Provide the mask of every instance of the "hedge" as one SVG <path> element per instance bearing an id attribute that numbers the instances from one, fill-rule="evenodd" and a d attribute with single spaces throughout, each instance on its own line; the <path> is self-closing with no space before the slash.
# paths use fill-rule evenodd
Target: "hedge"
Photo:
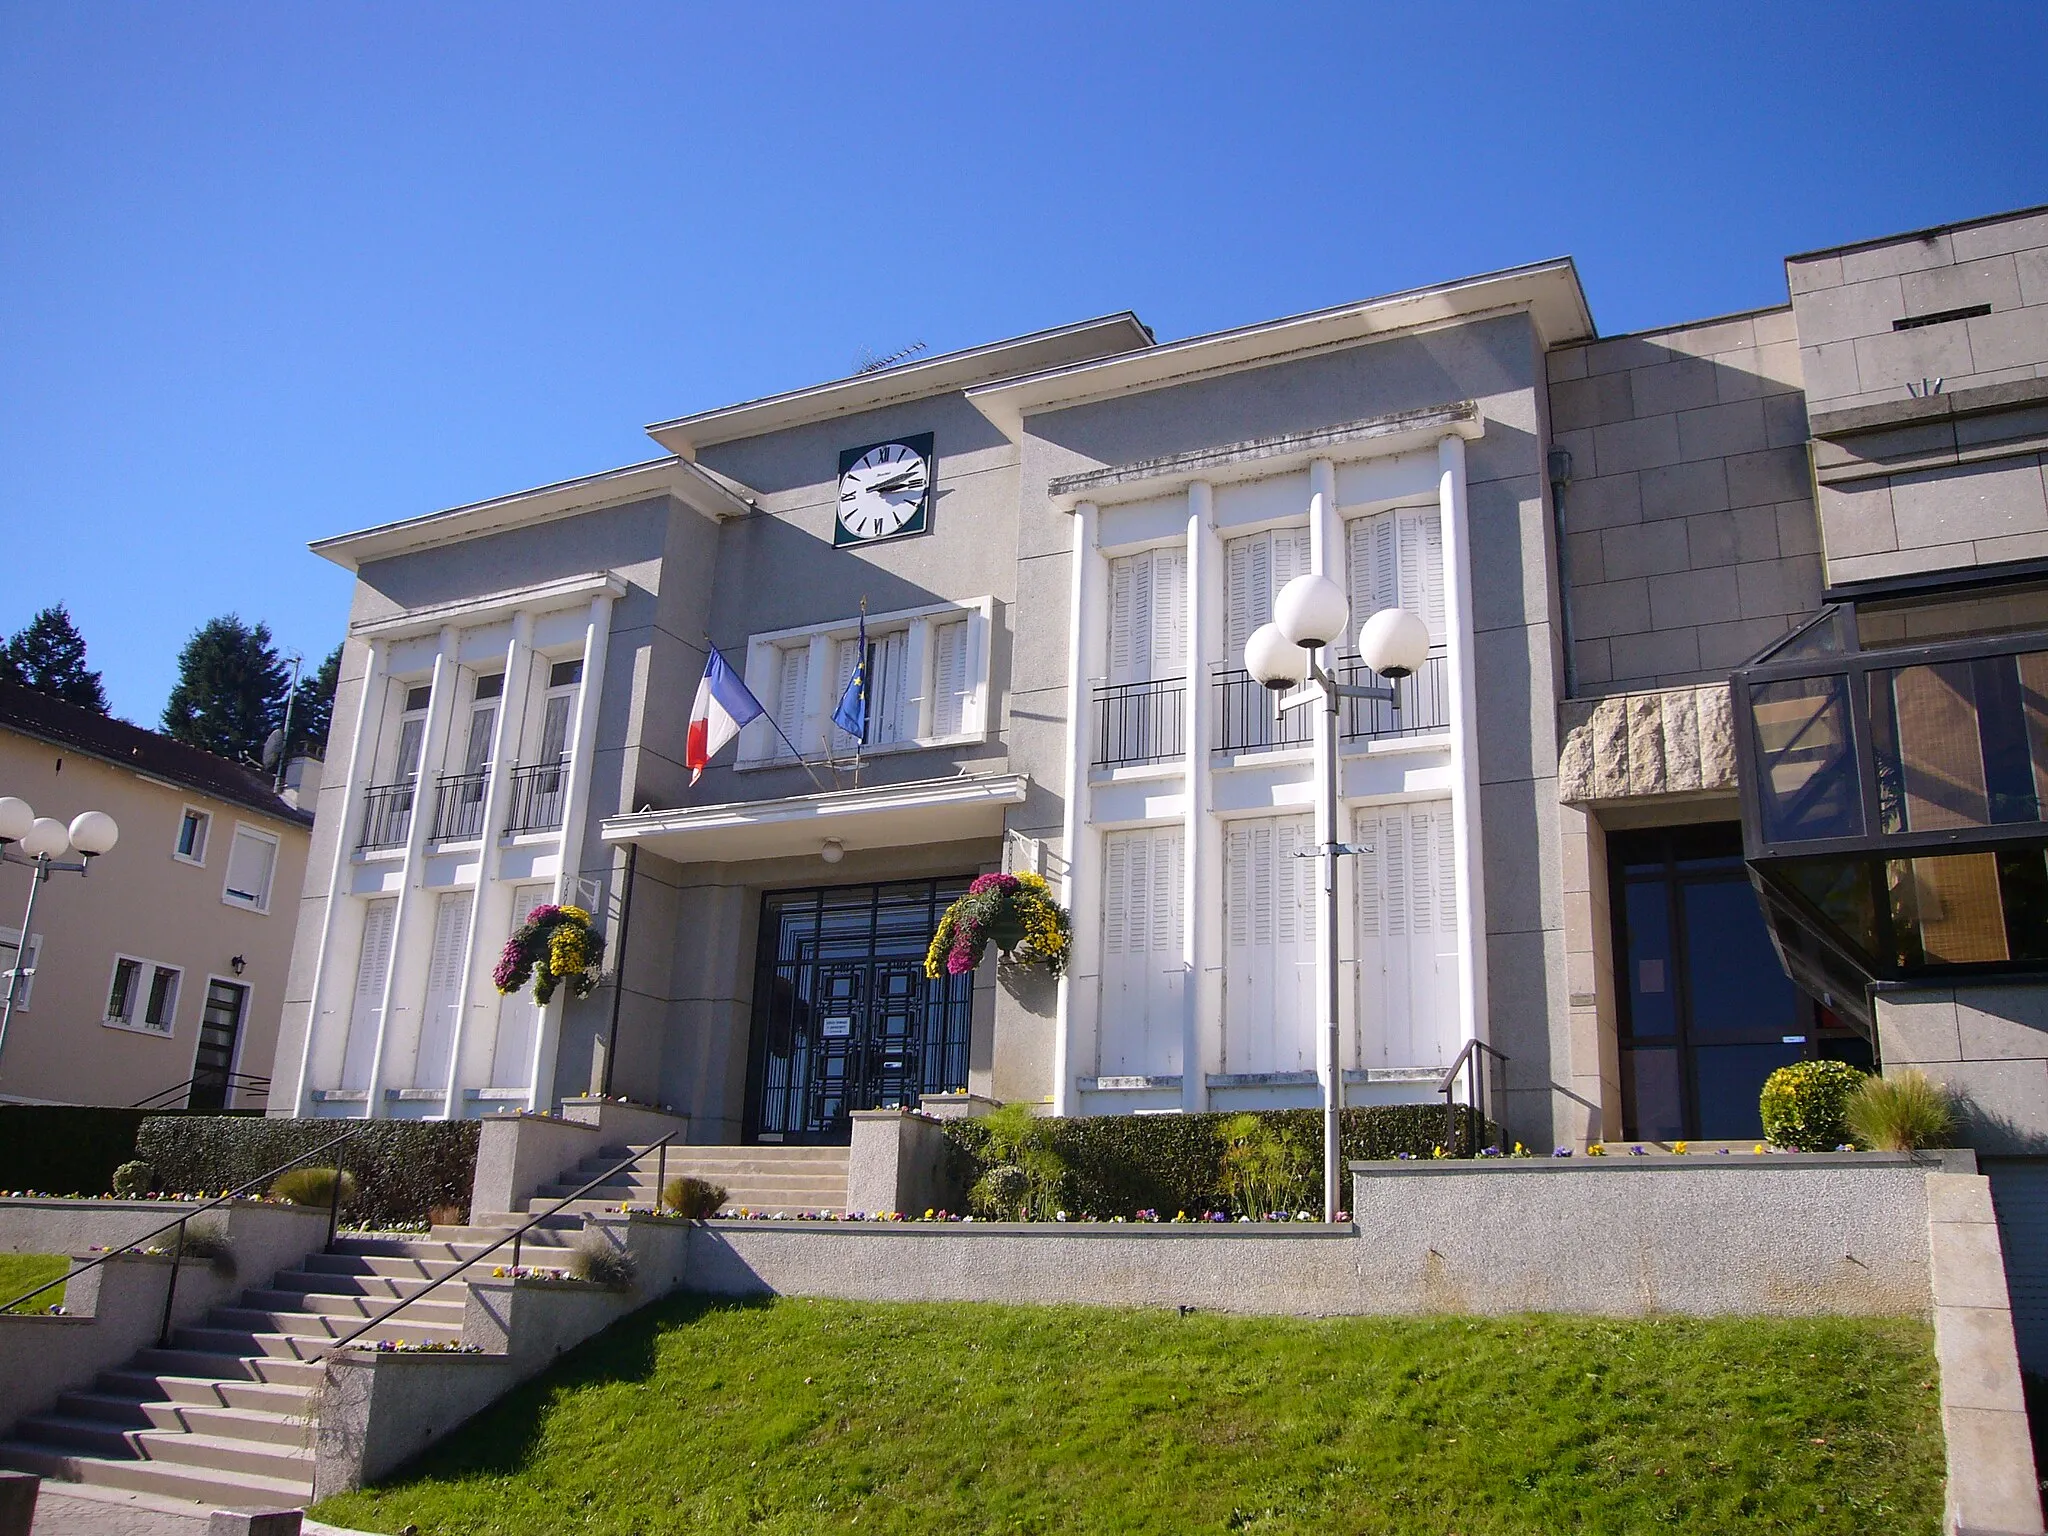
<path id="1" fill-rule="evenodd" d="M 110 1192 L 113 1170 L 132 1156 L 139 1127 L 150 1112 L 132 1108 L 72 1105 L 0 1105 L 0 1190 L 22 1190 L 55 1195 L 100 1196 Z"/>
<path id="2" fill-rule="evenodd" d="M 257 1177 L 359 1124 L 359 1133 L 335 1151 L 358 1185 L 355 1198 L 343 1207 L 343 1219 L 374 1224 L 427 1220 L 434 1205 L 468 1207 L 481 1125 L 478 1121 L 283 1119 L 212 1116 L 151 1116 L 142 1123 L 134 1154 L 153 1165 L 158 1190 L 170 1192 L 218 1192 Z M 318 1166 L 332 1166 L 333 1153 L 318 1159 Z"/>
<path id="3" fill-rule="evenodd" d="M 1092 1217 L 1131 1216 L 1140 1210 L 1196 1214 L 1229 1208 L 1221 1167 L 1223 1144 L 1218 1132 L 1231 1113 L 1080 1117 L 1051 1120 L 1053 1146 L 1067 1166 L 1076 1213 Z M 1403 1154 L 1429 1158 L 1445 1141 L 1446 1119 L 1442 1104 L 1406 1104 L 1346 1108 L 1339 1126 L 1343 1161 L 1391 1159 Z M 1319 1210 L 1322 1202 L 1322 1112 L 1311 1108 L 1259 1112 L 1260 1118 L 1293 1139 L 1301 1152 L 1308 1204 Z M 986 1130 L 976 1118 L 943 1122 L 955 1155 L 954 1180 L 963 1191 L 987 1170 Z M 1498 1129 L 1467 1106 L 1458 1105 L 1457 1134 L 1472 1147 L 1491 1141 Z"/>

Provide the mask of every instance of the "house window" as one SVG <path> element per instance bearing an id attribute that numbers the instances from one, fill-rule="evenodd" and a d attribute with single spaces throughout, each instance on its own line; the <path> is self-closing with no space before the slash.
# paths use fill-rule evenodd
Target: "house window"
<path id="1" fill-rule="evenodd" d="M 932 661 L 933 688 L 932 735 L 943 738 L 965 733 L 967 714 L 972 692 L 972 681 L 969 676 L 969 626 L 965 618 L 934 625 L 932 629 Z"/>
<path id="2" fill-rule="evenodd" d="M 243 825 L 238 825 L 233 839 L 222 900 L 228 904 L 259 912 L 268 910 L 279 842 L 274 836 Z"/>
<path id="3" fill-rule="evenodd" d="M 25 1010 L 30 1006 L 42 940 L 40 933 L 29 937 L 24 955 L 20 930 L 0 930 L 0 998 L 5 998 L 9 986 L 15 986 L 14 975 L 17 965 L 21 973 L 18 986 L 14 993 L 15 1008 Z"/>
<path id="4" fill-rule="evenodd" d="M 914 708 L 914 689 L 906 684 L 905 670 L 908 653 L 908 630 L 868 635 L 867 730 L 863 741 L 868 745 L 884 745 L 912 738 L 916 733 L 914 717 L 906 721 L 906 702 Z M 836 676 L 830 703 L 835 710 L 852 676 L 860 645 L 858 636 L 838 641 Z M 848 741 L 848 734 L 834 725 L 835 742 Z"/>
<path id="5" fill-rule="evenodd" d="M 793 744 L 801 745 L 807 710 L 809 686 L 809 647 L 808 642 L 780 648 L 777 654 L 773 700 L 767 702 L 779 732 L 771 748 L 771 755 L 778 758 L 789 758 Z"/>
<path id="6" fill-rule="evenodd" d="M 182 972 L 178 968 L 128 956 L 116 956 L 104 1023 L 110 1026 L 167 1035 L 172 1035 Z"/>
<path id="7" fill-rule="evenodd" d="M 211 819 L 209 814 L 187 806 L 181 816 L 174 853 L 178 859 L 203 866 L 208 833 Z"/>
<path id="8" fill-rule="evenodd" d="M 1345 650 L 1355 644 L 1356 626 L 1376 611 L 1400 606 L 1425 622 L 1432 647 L 1444 646 L 1447 633 L 1441 522 L 1436 508 L 1404 508 L 1353 519 L 1347 526 L 1347 573 L 1353 625 Z"/>
<path id="9" fill-rule="evenodd" d="M 1273 598 L 1289 581 L 1311 571 L 1311 534 L 1306 527 L 1270 531 L 1229 540 L 1225 546 L 1226 608 L 1226 651 L 1228 668 L 1243 668 L 1244 647 L 1252 631 L 1271 620 Z"/>
<path id="10" fill-rule="evenodd" d="M 397 746 L 393 782 L 401 782 L 414 776 L 419 768 L 428 708 L 431 698 L 431 687 L 415 686 L 407 690 Z"/>

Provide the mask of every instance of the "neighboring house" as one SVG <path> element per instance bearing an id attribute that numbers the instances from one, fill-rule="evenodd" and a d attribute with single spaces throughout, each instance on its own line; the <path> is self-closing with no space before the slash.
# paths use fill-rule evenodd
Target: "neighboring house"
<path id="1" fill-rule="evenodd" d="M 83 876 L 54 871 L 37 896 L 24 976 L 0 1058 L 0 1100 L 170 1107 L 263 1109 L 290 954 L 292 895 L 302 885 L 312 817 L 272 791 L 268 777 L 169 738 L 12 684 L 0 683 L 0 794 L 26 799 L 38 814 L 67 821 L 88 808 L 105 811 L 119 824 L 119 843 Z M 0 965 L 13 965 L 32 873 L 17 863 L 0 864 Z M 292 775 L 302 782 L 319 764 L 302 759 Z"/>
<path id="2" fill-rule="evenodd" d="M 1937 1062 L 2005 1127 L 1993 1151 L 2037 1156 L 2048 1128 L 2048 873 L 2048 678 L 2012 656 L 2048 652 L 2048 522 L 2041 465 L 2048 394 L 2048 213 L 2037 209 L 1788 261 L 1790 303 L 1623 337 L 1598 338 L 1572 262 L 1557 260 L 1164 345 L 1127 313 L 653 425 L 667 458 L 322 541 L 316 551 L 358 574 L 272 1112 L 447 1116 L 550 1105 L 594 1088 L 679 1107 L 701 1142 L 843 1140 L 850 1111 L 956 1089 L 1083 1114 L 1318 1103 L 1317 947 L 1334 939 L 1344 966 L 1342 1073 L 1351 1102 L 1424 1100 L 1471 1040 L 1505 1054 L 1492 1107 L 1529 1145 L 1758 1136 L 1757 1090 L 1774 1067 L 1809 1056 Z M 1296 572 L 1342 581 L 1355 614 L 1399 603 L 1427 624 L 1433 649 L 1392 710 L 1361 704 L 1343 718 L 1342 931 L 1321 933 L 1308 721 L 1279 713 L 1241 668 L 1244 640 Z M 1041 870 L 1072 904 L 1076 943 L 1068 974 L 924 979 L 924 948 L 940 909 L 981 870 Z M 627 956 L 623 991 L 499 998 L 489 973 L 509 930 L 540 900 L 581 901 Z M 710 641 L 769 711 L 692 787 L 684 731 Z M 865 604 L 874 711 L 864 746 L 832 724 Z M 1882 710 L 1860 652 L 1900 639 L 1960 647 L 1911 657 Z M 1787 809 L 1743 809 L 1737 767 L 1758 764 Z M 2003 1200 L 2048 1202 L 2023 1158 L 1996 1169 Z M 1849 605 L 1777 651 L 1826 601 Z"/>

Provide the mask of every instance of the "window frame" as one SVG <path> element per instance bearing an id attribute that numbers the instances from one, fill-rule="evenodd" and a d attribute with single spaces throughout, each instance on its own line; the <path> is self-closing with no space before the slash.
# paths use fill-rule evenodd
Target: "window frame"
<path id="1" fill-rule="evenodd" d="M 210 841 L 213 813 L 195 805 L 187 803 L 182 805 L 171 857 L 179 862 L 204 869 Z M 178 846 L 182 840 L 185 823 L 189 818 L 197 818 L 199 825 L 196 854 L 186 854 Z"/>
<path id="2" fill-rule="evenodd" d="M 281 851 L 281 838 L 263 827 L 237 819 L 223 876 L 222 903 L 236 909 L 260 915 L 268 915 L 274 893 Z M 234 862 L 234 845 L 245 833 L 269 844 L 272 852 L 266 886 L 259 901 L 250 902 L 229 888 Z"/>
<path id="3" fill-rule="evenodd" d="M 177 1012 L 183 1001 L 184 967 L 124 952 L 116 952 L 107 981 L 106 1003 L 103 1007 L 102 1026 L 166 1040 L 175 1038 Z M 149 999 L 158 975 L 169 972 L 173 978 L 165 1023 L 161 1028 L 147 1022 Z M 130 1011 L 127 1015 L 117 1015 L 110 1011 L 114 998 L 113 985 L 124 962 L 137 966 L 135 988 L 127 1000 Z"/>

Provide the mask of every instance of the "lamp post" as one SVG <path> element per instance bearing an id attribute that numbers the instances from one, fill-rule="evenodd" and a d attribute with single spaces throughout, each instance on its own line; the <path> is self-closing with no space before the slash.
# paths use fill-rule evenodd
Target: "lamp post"
<path id="1" fill-rule="evenodd" d="M 1246 669 L 1268 690 L 1292 693 L 1278 702 L 1282 711 L 1321 702 L 1325 723 L 1317 759 L 1317 791 L 1327 837 L 1312 856 L 1322 860 L 1325 975 L 1321 1008 L 1324 1061 L 1324 1220 L 1336 1221 L 1340 1197 L 1340 1112 L 1342 1108 L 1338 858 L 1361 851 L 1340 840 L 1338 764 L 1341 700 L 1377 700 L 1399 708 L 1393 681 L 1412 673 L 1426 658 L 1429 637 L 1423 622 L 1400 607 L 1377 611 L 1360 627 L 1358 651 L 1365 664 L 1389 682 L 1380 686 L 1340 683 L 1323 653 L 1342 636 L 1349 622 L 1349 605 L 1341 588 L 1326 575 L 1312 574 L 1295 577 L 1277 594 L 1273 621 L 1252 632 L 1245 649 Z"/>
<path id="2" fill-rule="evenodd" d="M 55 870 L 86 874 L 91 859 L 112 850 L 118 840 L 118 827 L 112 816 L 94 809 L 80 813 L 67 825 L 52 817 L 37 818 L 27 802 L 14 797 L 0 797 L 0 861 L 28 866 L 33 872 L 13 967 L 9 971 L 4 1005 L 0 1005 L 0 1051 L 4 1051 L 5 1039 L 16 1005 L 27 955 L 37 893 Z M 76 861 L 63 861 L 63 855 L 75 849 L 82 857 Z"/>

